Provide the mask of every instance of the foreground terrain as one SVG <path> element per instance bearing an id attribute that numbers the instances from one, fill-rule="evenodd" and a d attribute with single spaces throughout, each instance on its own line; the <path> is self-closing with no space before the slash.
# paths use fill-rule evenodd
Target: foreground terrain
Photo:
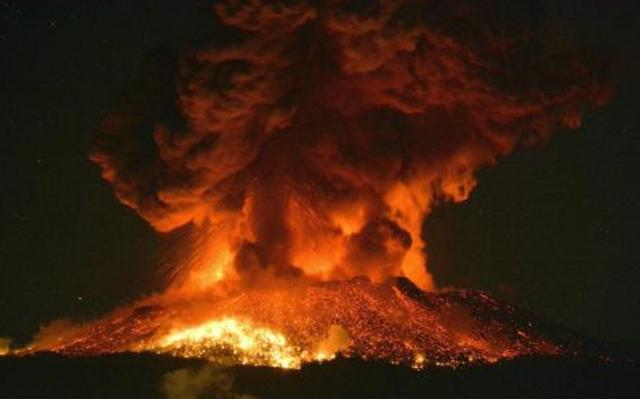
<path id="1" fill-rule="evenodd" d="M 176 358 L 149 354 L 123 354 L 73 358 L 47 353 L 24 357 L 0 357 L 0 393 L 5 398 L 230 398 L 443 398 L 640 398 L 640 367 L 627 363 L 605 362 L 574 357 L 530 357 L 490 364 L 458 368 L 437 368 L 418 371 L 385 363 L 339 358 L 329 362 L 305 365 L 299 370 L 287 370 L 275 368 L 240 366 L 218 368 L 201 360 Z"/>

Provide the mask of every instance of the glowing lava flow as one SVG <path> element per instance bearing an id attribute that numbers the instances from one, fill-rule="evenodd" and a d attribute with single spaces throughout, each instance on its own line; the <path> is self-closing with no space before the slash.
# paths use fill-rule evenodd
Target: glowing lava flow
<path id="1" fill-rule="evenodd" d="M 265 365 L 283 368 L 296 368 L 300 366 L 302 355 L 298 349 L 289 345 L 285 336 L 265 328 L 256 327 L 249 322 L 244 322 L 231 318 L 224 318 L 219 320 L 210 321 L 198 326 L 176 331 L 159 340 L 156 344 L 142 349 L 160 352 L 167 352 L 180 357 L 205 357 L 209 354 L 216 353 L 219 362 L 225 354 L 228 358 L 227 362 L 244 364 Z"/>
<path id="2" fill-rule="evenodd" d="M 441 201 L 464 202 L 476 185 L 476 173 L 521 147 L 547 142 L 555 130 L 579 128 L 584 110 L 605 104 L 612 92 L 601 80 L 601 68 L 589 69 L 576 54 L 559 54 L 557 46 L 533 35 L 513 24 L 500 25 L 505 8 L 491 6 L 426 0 L 342 1 L 239 1 L 216 1 L 212 39 L 190 49 L 176 59 L 153 68 L 105 115 L 93 141 L 90 155 L 122 203 L 134 209 L 159 232 L 174 232 L 180 244 L 167 263 L 168 286 L 164 292 L 118 310 L 97 321 L 78 325 L 58 323 L 45 328 L 23 352 L 52 351 L 69 355 L 92 355 L 134 351 L 148 351 L 203 358 L 222 363 L 298 367 L 305 362 L 332 358 L 336 354 L 418 367 L 445 366 L 497 361 L 523 355 L 552 355 L 572 351 L 570 344 L 529 315 L 479 292 L 437 291 L 429 271 L 422 228 L 426 217 Z"/>
<path id="3" fill-rule="evenodd" d="M 395 279 L 379 284 L 360 278 L 345 281 L 263 289 L 214 299 L 194 299 L 170 302 L 167 297 L 149 298 L 129 308 L 121 309 L 98 321 L 84 325 L 45 328 L 30 347 L 22 352 L 52 351 L 73 356 L 95 355 L 130 351 L 163 353 L 179 357 L 195 357 L 226 365 L 240 364 L 292 368 L 299 368 L 303 363 L 332 359 L 338 352 L 344 356 L 385 361 L 419 368 L 444 366 L 451 367 L 476 363 L 489 363 L 524 355 L 556 355 L 573 351 L 571 340 L 526 313 L 479 292 L 455 291 L 432 293 L 423 292 L 406 279 Z"/>

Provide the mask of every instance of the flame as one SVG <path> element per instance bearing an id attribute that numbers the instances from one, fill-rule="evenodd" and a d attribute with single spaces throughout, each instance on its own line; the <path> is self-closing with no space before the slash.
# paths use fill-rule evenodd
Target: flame
<path id="1" fill-rule="evenodd" d="M 284 368 L 296 368 L 300 366 L 302 356 L 299 350 L 288 343 L 286 337 L 280 333 L 264 328 L 254 326 L 251 322 L 245 322 L 231 318 L 224 318 L 219 320 L 208 321 L 203 324 L 174 331 L 165 336 L 160 338 L 153 344 L 141 347 L 140 351 L 168 352 L 181 357 L 192 357 L 205 358 L 211 354 L 228 351 L 230 357 L 240 364 L 263 365 Z"/>
<path id="2" fill-rule="evenodd" d="M 228 43 L 192 49 L 180 57 L 178 72 L 147 74 L 141 88 L 106 115 L 89 154 L 122 203 L 133 208 L 159 232 L 181 231 L 186 237 L 169 266 L 169 287 L 163 292 L 116 311 L 95 322 L 78 325 L 53 325 L 44 329 L 24 352 L 50 350 L 73 355 L 139 350 L 207 358 L 215 361 L 294 368 L 308 361 L 329 360 L 338 353 L 417 367 L 487 362 L 530 353 L 561 354 L 563 346 L 523 324 L 513 309 L 478 293 L 439 292 L 430 271 L 421 226 L 438 201 L 464 202 L 476 185 L 475 172 L 523 145 L 546 141 L 555 129 L 580 127 L 584 108 L 604 103 L 611 91 L 570 56 L 531 53 L 545 48 L 518 31 L 512 47 L 496 53 L 494 42 L 510 32 L 483 22 L 484 4 L 475 13 L 463 4 L 441 6 L 430 0 L 382 0 L 369 2 L 232 0 L 217 2 L 213 8 L 220 26 L 233 30 Z M 448 18 L 459 30 L 442 26 Z"/>
<path id="3" fill-rule="evenodd" d="M 291 368 L 298 368 L 305 363 L 331 360 L 338 354 L 368 359 L 379 359 L 420 369 L 431 366 L 457 367 L 462 364 L 487 363 L 528 354 L 558 354 L 566 351 L 561 343 L 541 333 L 529 319 L 511 307 L 494 300 L 482 293 L 458 292 L 429 293 L 421 291 L 407 279 L 375 283 L 363 278 L 346 281 L 262 288 L 235 294 L 227 292 L 214 298 L 209 294 L 200 298 L 190 297 L 188 301 L 176 294 L 148 298 L 94 322 L 75 326 L 58 323 L 44 329 L 30 346 L 19 353 L 25 354 L 45 350 L 70 355 L 87 355 L 130 351 L 163 353 L 181 357 L 197 357 L 225 365 L 241 364 Z"/>
<path id="4" fill-rule="evenodd" d="M 333 342 L 337 337 L 341 336 L 344 331 L 340 326 L 333 325 L 329 328 L 327 339 L 320 341 L 315 349 L 310 352 L 299 346 L 294 345 L 281 333 L 265 327 L 260 327 L 251 321 L 228 317 L 206 321 L 202 324 L 176 329 L 163 336 L 156 337 L 151 341 L 136 347 L 135 351 L 142 352 L 149 351 L 159 353 L 168 353 L 175 356 L 191 358 L 204 358 L 219 363 L 225 363 L 277 367 L 286 369 L 299 368 L 305 362 L 319 362 L 333 359 L 339 351 L 348 347 L 344 342 Z"/>

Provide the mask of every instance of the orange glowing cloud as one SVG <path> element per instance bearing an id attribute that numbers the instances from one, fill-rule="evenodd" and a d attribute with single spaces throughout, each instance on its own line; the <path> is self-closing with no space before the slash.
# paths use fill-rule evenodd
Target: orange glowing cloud
<path id="1" fill-rule="evenodd" d="M 205 46 L 183 54 L 174 73 L 152 75 L 105 118 L 90 154 L 123 203 L 137 210 L 156 230 L 168 232 L 189 224 L 200 242 L 199 254 L 184 270 L 181 283 L 202 288 L 219 281 L 260 283 L 264 276 L 279 278 L 339 279 L 364 275 L 375 281 L 403 274 L 425 290 L 435 287 L 428 270 L 421 230 L 423 221 L 437 200 L 464 201 L 476 185 L 475 172 L 521 146 L 546 141 L 556 129 L 580 127 L 583 109 L 605 102 L 610 91 L 571 55 L 550 55 L 536 49 L 536 37 L 514 33 L 481 19 L 490 10 L 478 7 L 475 13 L 455 4 L 444 6 L 429 0 L 327 1 L 226 1 L 214 6 L 215 15 L 235 39 L 223 45 Z"/>

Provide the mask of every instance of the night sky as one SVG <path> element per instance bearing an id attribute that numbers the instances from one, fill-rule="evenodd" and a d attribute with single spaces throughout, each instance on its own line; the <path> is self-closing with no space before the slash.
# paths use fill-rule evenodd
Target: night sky
<path id="1" fill-rule="evenodd" d="M 108 184 L 99 177 L 98 168 L 87 160 L 87 144 L 102 115 L 124 87 L 145 69 L 144 65 L 175 54 L 189 42 L 211 32 L 212 18 L 204 2 L 170 1 L 68 1 L 61 4 L 9 1 L 0 3 L 1 94 L 0 211 L 0 335 L 25 340 L 45 322 L 62 317 L 86 320 L 160 288 L 155 267 L 169 238 L 156 234 L 136 213 L 117 202 Z M 573 0 L 561 2 L 548 1 L 540 10 L 553 32 L 609 60 L 616 96 L 605 109 L 589 114 L 579 132 L 560 132 L 548 146 L 523 150 L 480 172 L 478 187 L 466 203 L 441 205 L 426 222 L 425 231 L 432 271 L 440 285 L 483 289 L 591 337 L 640 345 L 640 236 L 637 225 L 640 218 L 640 85 L 639 16 L 633 1 L 602 2 Z"/>

